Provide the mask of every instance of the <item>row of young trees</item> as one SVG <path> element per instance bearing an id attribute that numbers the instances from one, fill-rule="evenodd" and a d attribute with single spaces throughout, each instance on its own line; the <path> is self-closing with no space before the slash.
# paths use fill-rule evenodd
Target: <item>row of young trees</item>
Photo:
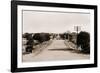
<path id="1" fill-rule="evenodd" d="M 26 52 L 32 52 L 33 48 L 34 50 L 33 46 L 34 44 L 34 46 L 42 43 L 46 41 L 49 41 L 50 40 L 50 36 L 49 33 L 36 33 L 34 34 L 30 33 L 27 33 L 23 34 L 23 39 L 24 37 L 27 41 L 28 42 L 24 45 L 28 46 L 24 49 L 26 49 Z"/>
<path id="2" fill-rule="evenodd" d="M 66 39 L 67 39 L 75 44 L 79 47 L 81 47 L 82 50 L 80 50 L 84 53 L 90 53 L 90 34 L 88 32 L 82 31 L 81 32 L 77 34 L 77 32 L 75 35 L 75 32 L 73 36 L 72 34 L 74 33 L 66 33 L 60 34 L 60 37 L 65 40 Z M 76 38 L 76 42 L 72 40 L 74 39 Z M 75 38 L 73 38 L 74 35 Z"/>

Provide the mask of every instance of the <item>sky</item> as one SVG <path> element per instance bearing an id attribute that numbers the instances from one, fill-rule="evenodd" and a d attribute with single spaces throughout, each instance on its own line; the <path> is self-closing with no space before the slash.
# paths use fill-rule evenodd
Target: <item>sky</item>
<path id="1" fill-rule="evenodd" d="M 84 31 L 90 32 L 90 14 L 88 13 L 89 14 L 83 13 L 72 13 L 68 12 L 70 13 L 65 12 L 67 13 L 59 12 L 53 12 L 37 11 L 23 11 L 23 33 L 27 33 L 25 32 L 32 33 L 44 32 L 53 33 L 63 33 L 68 31 L 75 32 L 75 31 L 74 27 L 76 26 L 80 26 L 81 29 L 79 30 Z"/>

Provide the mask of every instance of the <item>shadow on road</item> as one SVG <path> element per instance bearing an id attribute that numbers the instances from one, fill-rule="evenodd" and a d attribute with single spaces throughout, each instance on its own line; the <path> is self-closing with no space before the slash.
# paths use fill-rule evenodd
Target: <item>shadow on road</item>
<path id="1" fill-rule="evenodd" d="M 69 48 L 60 48 L 58 49 L 49 49 L 47 50 L 54 51 L 73 51 L 73 49 Z"/>
<path id="2" fill-rule="evenodd" d="M 70 48 L 61 48 L 57 49 L 47 49 L 50 51 L 68 51 L 73 53 L 82 54 L 87 54 L 89 53 L 84 53 L 78 50 L 77 50 Z"/>

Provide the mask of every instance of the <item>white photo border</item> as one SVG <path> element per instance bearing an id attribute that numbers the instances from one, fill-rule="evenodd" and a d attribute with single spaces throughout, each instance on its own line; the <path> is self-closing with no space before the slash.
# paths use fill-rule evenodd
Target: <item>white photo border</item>
<path id="1" fill-rule="evenodd" d="M 30 6 L 18 5 L 18 11 L 17 12 L 18 16 L 17 21 L 18 19 L 17 23 L 18 22 L 17 26 L 18 24 L 17 31 L 17 40 L 18 38 L 17 46 L 18 44 L 17 49 L 17 58 L 18 68 L 22 68 L 33 67 L 39 67 L 48 66 L 52 66 L 67 65 L 76 65 L 80 64 L 78 65 L 83 64 L 94 64 L 94 10 L 92 9 L 84 9 L 70 8 L 63 8 L 53 7 L 49 7 L 35 6 Z M 79 12 L 90 13 L 91 23 L 91 28 L 90 26 L 91 30 L 90 35 L 90 40 L 93 40 L 89 42 L 91 43 L 89 44 L 91 44 L 90 47 L 91 48 L 90 51 L 90 59 L 88 60 L 72 60 L 68 61 L 70 60 L 66 61 L 68 60 L 64 61 L 52 61 L 38 62 L 31 62 L 25 63 L 27 62 L 22 62 L 22 10 L 40 10 L 44 11 L 42 10 L 49 11 L 57 11 L 72 12 Z"/>

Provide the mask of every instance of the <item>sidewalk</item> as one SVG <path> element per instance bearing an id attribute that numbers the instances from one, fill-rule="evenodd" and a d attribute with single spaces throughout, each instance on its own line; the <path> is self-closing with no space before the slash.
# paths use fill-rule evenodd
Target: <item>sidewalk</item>
<path id="1" fill-rule="evenodd" d="M 73 43 L 67 40 L 64 41 L 65 45 L 72 49 L 77 49 L 77 46 Z"/>
<path id="2" fill-rule="evenodd" d="M 48 46 L 52 43 L 52 40 L 48 41 L 47 41 L 35 46 L 33 46 L 34 50 L 32 50 L 32 53 L 23 54 L 24 55 L 31 55 L 32 54 L 32 56 L 36 56 L 38 54 L 42 51 Z"/>

